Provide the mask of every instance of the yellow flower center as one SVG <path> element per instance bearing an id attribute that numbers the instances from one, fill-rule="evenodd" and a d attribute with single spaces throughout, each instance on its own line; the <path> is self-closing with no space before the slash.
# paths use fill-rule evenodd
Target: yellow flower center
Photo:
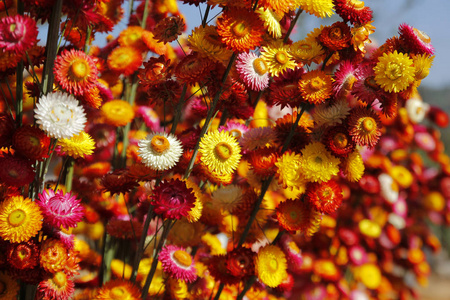
<path id="1" fill-rule="evenodd" d="M 253 62 L 253 67 L 256 73 L 261 76 L 268 72 L 268 69 L 266 64 L 263 59 L 259 58 L 256 58 Z"/>
<path id="2" fill-rule="evenodd" d="M 425 33 L 422 31 L 415 28 L 413 30 L 416 35 L 422 42 L 426 43 L 430 43 L 431 41 L 430 37 Z"/>
<path id="3" fill-rule="evenodd" d="M 333 138 L 333 142 L 336 147 L 341 149 L 346 147 L 348 144 L 348 140 L 345 134 L 343 133 L 337 133 Z"/>
<path id="4" fill-rule="evenodd" d="M 66 275 L 62 272 L 57 272 L 54 276 L 52 280 L 58 287 L 62 287 L 66 285 L 67 281 Z"/>
<path id="5" fill-rule="evenodd" d="M 278 268 L 278 262 L 275 258 L 271 258 L 269 261 L 268 266 L 269 271 L 272 272 L 276 272 Z"/>
<path id="6" fill-rule="evenodd" d="M 316 90 L 316 91 L 321 89 L 324 85 L 325 83 L 321 78 L 317 77 L 313 78 L 312 78 L 309 85 L 310 85 L 311 89 Z"/>
<path id="7" fill-rule="evenodd" d="M 232 153 L 232 147 L 228 144 L 224 142 L 221 142 L 217 144 L 214 149 L 217 156 L 222 160 L 226 160 L 231 157 Z"/>
<path id="8" fill-rule="evenodd" d="M 371 132 L 376 129 L 377 126 L 375 120 L 372 118 L 368 117 L 364 119 L 362 123 L 362 129 L 367 132 Z"/>
<path id="9" fill-rule="evenodd" d="M 13 24 L 10 24 L 10 29 L 9 27 L 10 32 L 14 32 L 16 28 L 17 27 L 15 23 L 11 23 Z"/>
<path id="10" fill-rule="evenodd" d="M 350 6 L 357 9 L 364 8 L 364 3 L 363 1 L 355 0 L 350 0 L 348 4 Z"/>
<path id="11" fill-rule="evenodd" d="M 239 23 L 232 27 L 232 29 L 234 34 L 238 37 L 243 37 L 247 35 L 248 34 L 248 30 L 244 23 Z"/>
<path id="12" fill-rule="evenodd" d="M 395 62 L 389 62 L 386 66 L 385 73 L 386 77 L 391 80 L 396 80 L 402 77 L 403 68 L 402 65 Z"/>
<path id="13" fill-rule="evenodd" d="M 346 80 L 344 84 L 344 87 L 343 88 L 348 91 L 352 90 L 354 84 L 357 80 L 355 76 L 351 75 L 346 79 Z"/>
<path id="14" fill-rule="evenodd" d="M 306 43 L 301 43 L 303 44 L 299 45 L 299 50 L 308 51 L 312 50 L 312 46 L 310 44 Z"/>
<path id="15" fill-rule="evenodd" d="M 129 34 L 128 39 L 129 37 L 129 40 L 133 42 L 139 40 L 141 38 L 141 34 L 137 32 L 131 32 L 133 33 Z"/>
<path id="16" fill-rule="evenodd" d="M 169 149 L 170 145 L 170 144 L 167 138 L 163 136 L 157 135 L 155 135 L 151 140 L 151 146 L 154 151 L 161 154 L 162 153 L 168 149 Z"/>
<path id="17" fill-rule="evenodd" d="M 186 267 L 189 267 L 192 263 L 192 259 L 190 255 L 185 251 L 181 250 L 178 250 L 174 252 L 173 256 L 177 263 L 178 263 Z"/>
<path id="18" fill-rule="evenodd" d="M 90 71 L 89 65 L 88 65 L 86 61 L 82 60 L 76 60 L 70 67 L 70 71 L 69 69 L 70 74 L 74 77 L 74 79 L 79 81 L 84 79 L 89 75 Z"/>
<path id="19" fill-rule="evenodd" d="M 236 129 L 232 129 L 231 131 L 230 129 L 230 134 L 238 140 L 238 139 L 242 137 L 242 132 L 240 130 Z"/>
<path id="20" fill-rule="evenodd" d="M 300 250 L 296 243 L 294 241 L 290 241 L 288 245 L 290 250 L 295 253 L 300 253 Z"/>
<path id="21" fill-rule="evenodd" d="M 111 295 L 113 299 L 124 299 L 124 296 L 127 294 L 125 289 L 123 287 L 119 286 L 112 288 L 110 294 Z"/>
<path id="22" fill-rule="evenodd" d="M 130 55 L 129 55 L 126 53 L 120 53 L 115 59 L 116 64 L 120 66 L 127 65 L 129 61 L 131 61 Z"/>
<path id="23" fill-rule="evenodd" d="M 24 260 L 27 256 L 28 257 L 30 253 L 29 254 L 29 249 L 22 249 L 24 248 L 20 249 L 17 253 L 17 257 L 18 256 L 20 260 Z"/>
<path id="24" fill-rule="evenodd" d="M 337 40 L 338 40 L 342 38 L 342 32 L 341 28 L 337 27 L 335 27 L 331 29 L 329 34 L 330 38 Z"/>
<path id="25" fill-rule="evenodd" d="M 26 212 L 20 209 L 17 209 L 15 210 L 9 214 L 8 219 L 8 223 L 12 226 L 16 227 L 21 225 L 25 222 L 26 218 Z"/>
<path id="26" fill-rule="evenodd" d="M 289 59 L 287 53 L 284 51 L 278 51 L 275 56 L 276 61 L 280 64 L 284 64 L 288 62 Z"/>

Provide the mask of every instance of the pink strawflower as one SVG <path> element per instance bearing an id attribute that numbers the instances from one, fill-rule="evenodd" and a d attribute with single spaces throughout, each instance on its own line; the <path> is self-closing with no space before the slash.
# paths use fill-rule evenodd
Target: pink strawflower
<path id="1" fill-rule="evenodd" d="M 9 51 L 13 51 L 16 53 L 23 53 L 34 45 L 36 45 L 38 32 L 37 28 L 36 23 L 33 19 L 27 16 L 16 15 L 15 16 L 5 17 L 0 20 L 0 48 Z"/>
<path id="2" fill-rule="evenodd" d="M 268 67 L 267 66 L 263 59 L 259 58 L 255 53 L 251 52 L 247 53 L 243 52 L 238 57 L 236 65 L 236 68 L 240 76 L 240 77 L 249 88 L 256 91 L 261 91 L 268 87 L 269 79 Z"/>
<path id="3" fill-rule="evenodd" d="M 168 274 L 169 276 L 174 278 L 183 280 L 189 283 L 194 281 L 197 277 L 196 270 L 194 266 L 194 262 L 190 254 L 185 251 L 182 247 L 171 245 L 169 245 L 164 248 L 161 251 L 158 259 L 161 261 L 164 272 Z"/>
<path id="4" fill-rule="evenodd" d="M 81 221 L 84 215 L 84 210 L 79 200 L 73 195 L 70 192 L 65 194 L 59 189 L 56 194 L 51 188 L 39 194 L 39 199 L 37 202 L 41 209 L 44 216 L 45 221 L 56 228 L 63 227 L 67 229 L 70 227 L 76 227 L 77 223 Z"/>
<path id="5" fill-rule="evenodd" d="M 405 23 L 404 23 L 399 26 L 399 30 L 400 38 L 408 47 L 413 53 L 418 54 L 423 54 L 434 55 L 434 47 L 432 46 L 430 37 L 425 33 Z"/>
<path id="6" fill-rule="evenodd" d="M 238 122 L 232 121 L 228 121 L 227 124 L 218 128 L 219 131 L 223 131 L 224 130 L 230 132 L 231 135 L 235 137 L 238 142 L 239 142 L 240 138 L 247 132 L 249 131 L 249 128 L 244 124 Z"/>
<path id="7" fill-rule="evenodd" d="M 365 63 L 358 67 L 355 74 L 356 80 L 354 84 L 352 89 L 351 94 L 355 96 L 364 103 L 371 104 L 375 99 L 379 99 L 382 103 L 389 100 L 390 98 L 389 94 L 382 89 L 374 80 L 374 73 L 373 69 L 374 65 L 370 63 Z"/>
<path id="8" fill-rule="evenodd" d="M 368 259 L 367 254 L 364 248 L 358 245 L 353 245 L 348 251 L 348 255 L 350 260 L 354 265 L 358 266 L 368 262 Z"/>
<path id="9" fill-rule="evenodd" d="M 355 74 L 356 70 L 351 61 L 343 61 L 338 68 L 334 74 L 333 91 L 336 97 L 340 96 L 345 95 L 345 92 L 351 91 L 356 80 Z"/>

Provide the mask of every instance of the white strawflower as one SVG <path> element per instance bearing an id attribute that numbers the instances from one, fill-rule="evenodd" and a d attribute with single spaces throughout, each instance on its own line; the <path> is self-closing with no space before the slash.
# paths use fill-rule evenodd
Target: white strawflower
<path id="1" fill-rule="evenodd" d="M 399 189 L 393 178 L 388 174 L 384 173 L 383 173 L 378 176 L 378 178 L 380 185 L 380 195 L 387 201 L 392 204 L 396 202 L 398 200 L 399 194 Z"/>
<path id="2" fill-rule="evenodd" d="M 144 139 L 139 141 L 139 148 L 138 152 L 143 164 L 152 169 L 160 171 L 167 170 L 173 167 L 178 161 L 183 152 L 181 143 L 174 135 L 165 133 L 164 132 L 160 133 L 155 132 L 150 134 Z"/>
<path id="3" fill-rule="evenodd" d="M 60 139 L 69 139 L 75 135 L 79 134 L 84 129 L 87 119 L 83 108 L 73 96 L 69 94 L 61 92 L 56 92 L 54 93 L 50 93 L 41 97 L 36 105 L 35 112 L 36 123 L 39 124 L 41 129 L 50 137 Z"/>
<path id="4" fill-rule="evenodd" d="M 429 104 L 428 104 L 424 102 L 419 98 L 410 98 L 412 99 L 407 100 L 405 104 L 405 106 L 408 116 L 412 123 L 418 123 L 422 122 L 425 117 L 426 114 L 430 108 Z"/>

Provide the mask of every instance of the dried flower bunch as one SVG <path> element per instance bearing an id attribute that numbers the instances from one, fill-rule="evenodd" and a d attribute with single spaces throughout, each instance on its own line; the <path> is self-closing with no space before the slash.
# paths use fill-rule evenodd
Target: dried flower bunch
<path id="1" fill-rule="evenodd" d="M 140 0 L 125 4 L 123 0 L 75 0 L 7 1 L 0 3 L 0 250 L 0 299 L 12 299 L 244 299 L 409 299 L 416 291 L 404 278 L 413 276 L 420 285 L 426 283 L 430 270 L 423 249 L 440 250 L 440 242 L 430 229 L 429 220 L 441 225 L 450 223 L 450 158 L 446 153 L 437 128 L 449 125 L 447 113 L 422 101 L 416 89 L 429 72 L 435 53 L 428 35 L 408 24 L 399 24 L 398 34 L 376 48 L 369 38 L 374 31 L 371 9 L 361 1 L 353 0 L 167 1 Z M 290 36 L 302 11 L 310 18 L 326 18 L 336 13 L 343 20 L 313 29 L 302 41 Z M 199 6 L 203 10 L 201 22 L 186 36 L 186 19 L 177 8 L 178 4 Z M 47 40 L 38 41 L 38 33 L 47 29 L 38 24 L 48 24 Z M 109 33 L 106 44 L 96 39 L 101 33 Z M 211 8 L 219 12 L 211 23 Z"/>

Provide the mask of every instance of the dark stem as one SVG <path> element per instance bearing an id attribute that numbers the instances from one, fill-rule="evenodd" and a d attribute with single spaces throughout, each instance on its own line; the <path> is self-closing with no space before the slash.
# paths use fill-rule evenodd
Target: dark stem
<path id="1" fill-rule="evenodd" d="M 214 300 L 218 300 L 220 297 L 222 291 L 225 285 L 222 281 L 219 286 L 218 290 L 214 298 Z"/>
<path id="2" fill-rule="evenodd" d="M 292 31 L 299 17 L 303 10 L 299 8 L 296 15 L 291 23 L 289 28 L 283 41 L 284 43 L 288 43 L 287 42 Z"/>
<path id="3" fill-rule="evenodd" d="M 207 23 L 207 19 L 211 8 L 210 5 L 207 5 L 207 7 L 205 13 L 203 17 L 202 23 L 202 27 L 205 27 Z"/>

